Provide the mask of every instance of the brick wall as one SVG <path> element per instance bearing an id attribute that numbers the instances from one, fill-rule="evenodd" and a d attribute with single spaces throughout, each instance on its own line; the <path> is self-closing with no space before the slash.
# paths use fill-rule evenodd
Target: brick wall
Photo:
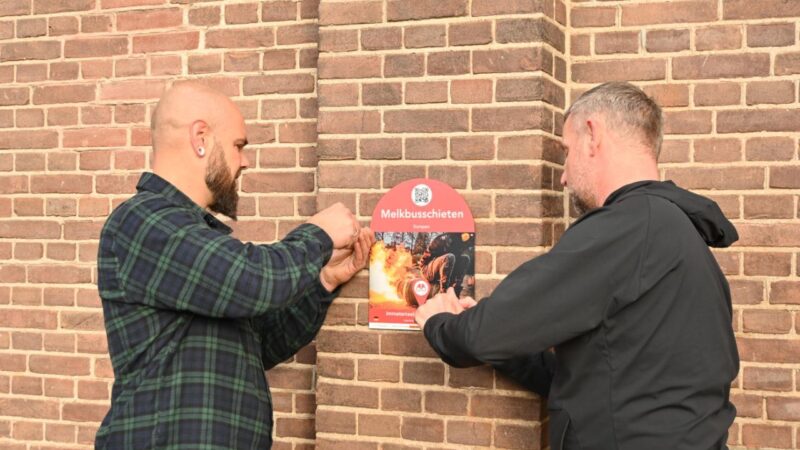
<path id="1" fill-rule="evenodd" d="M 2 0 L 0 7 L 0 262 L 0 448 L 88 447 L 108 406 L 112 375 L 96 286 L 95 261 L 99 229 L 112 208 L 132 193 L 140 172 L 150 164 L 149 116 L 164 87 L 178 78 L 200 78 L 236 99 L 245 117 L 249 136 L 248 156 L 255 166 L 243 175 L 240 215 L 234 234 L 245 240 L 273 241 L 315 211 L 317 2 L 311 1 L 221 1 L 201 2 L 154 0 Z M 293 361 L 270 372 L 280 448 L 309 448 L 313 447 L 314 347 L 302 351 Z"/>
<path id="2" fill-rule="evenodd" d="M 320 7 L 319 103 L 319 207 L 342 200 L 367 222 L 381 194 L 407 178 L 428 177 L 447 182 L 465 196 L 477 221 L 477 292 L 486 295 L 514 266 L 549 247 L 564 224 L 563 199 L 558 182 L 561 158 L 551 143 L 561 124 L 566 81 L 565 38 L 566 6 L 561 2 L 516 2 L 488 0 L 360 1 L 338 2 L 322 0 Z M 318 339 L 317 444 L 320 449 L 509 448 L 542 448 L 542 402 L 486 368 L 457 370 L 440 363 L 420 333 L 367 330 L 367 273 L 345 291 Z"/>
<path id="3" fill-rule="evenodd" d="M 255 167 L 245 173 L 237 237 L 262 242 L 274 241 L 321 206 L 343 200 L 367 223 L 379 195 L 406 178 L 426 176 L 446 181 L 466 197 L 477 220 L 478 294 L 485 294 L 521 262 L 546 250 L 563 231 L 567 207 L 558 183 L 562 158 L 551 143 L 560 132 L 563 108 L 588 86 L 614 79 L 630 79 L 654 95 L 665 108 L 667 134 L 661 160 L 663 176 L 716 199 L 741 231 L 740 244 L 716 254 L 731 282 L 742 368 L 732 393 L 740 413 L 729 437 L 732 448 L 800 448 L 800 314 L 800 209 L 799 2 L 792 0 L 600 0 L 362 0 L 358 1 L 8 0 L 0 1 L 0 449 L 89 448 L 108 403 L 111 374 L 94 280 L 97 236 L 105 215 L 132 192 L 139 173 L 149 165 L 149 114 L 164 87 L 179 78 L 201 78 L 236 99 L 246 117 Z M 277 449 L 545 448 L 547 441 L 543 402 L 487 369 L 455 370 L 437 362 L 419 333 L 366 330 L 367 277 L 364 272 L 344 289 L 316 343 L 269 373 L 275 405 Z"/>
<path id="4" fill-rule="evenodd" d="M 800 48 L 798 22 L 800 1 L 699 0 L 668 3 L 661 1 L 571 1 L 571 96 L 596 83 L 614 79 L 633 79 L 664 106 L 667 133 L 661 158 L 661 176 L 716 200 L 738 228 L 742 239 L 732 248 L 715 252 L 731 284 L 735 311 L 734 322 L 743 367 L 731 393 L 739 415 L 730 433 L 729 444 L 749 448 L 800 448 L 800 372 L 796 363 L 800 360 L 800 313 L 800 292 L 798 196 L 800 192 L 798 76 L 800 72 Z"/>

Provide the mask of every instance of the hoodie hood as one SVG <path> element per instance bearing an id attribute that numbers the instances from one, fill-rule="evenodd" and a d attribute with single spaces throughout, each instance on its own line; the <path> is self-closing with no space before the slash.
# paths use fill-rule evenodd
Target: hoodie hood
<path id="1" fill-rule="evenodd" d="M 606 200 L 605 205 L 613 203 L 631 195 L 654 195 L 670 201 L 682 210 L 691 221 L 706 243 L 712 247 L 728 247 L 738 240 L 739 236 L 734 226 L 723 214 L 717 203 L 707 198 L 678 187 L 671 181 L 641 181 L 624 186 L 611 194 Z"/>

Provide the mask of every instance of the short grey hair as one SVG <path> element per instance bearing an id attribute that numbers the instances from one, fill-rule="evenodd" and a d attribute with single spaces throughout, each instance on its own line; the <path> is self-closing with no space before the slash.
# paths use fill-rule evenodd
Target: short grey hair
<path id="1" fill-rule="evenodd" d="M 640 139 L 642 143 L 651 149 L 656 159 L 659 155 L 663 138 L 663 121 L 661 109 L 655 101 L 639 88 L 627 82 L 609 82 L 597 86 L 581 95 L 567 110 L 564 117 L 565 122 L 570 115 L 584 117 L 594 113 L 604 114 L 610 125 L 621 132 Z"/>

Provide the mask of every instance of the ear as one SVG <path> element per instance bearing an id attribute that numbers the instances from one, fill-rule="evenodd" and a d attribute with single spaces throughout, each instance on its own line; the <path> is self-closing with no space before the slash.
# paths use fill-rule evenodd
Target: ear
<path id="1" fill-rule="evenodd" d="M 604 137 L 604 124 L 600 117 L 596 115 L 593 115 L 586 119 L 587 136 L 589 147 L 589 156 L 595 156 L 599 150 Z"/>
<path id="2" fill-rule="evenodd" d="M 196 155 L 201 158 L 205 156 L 206 152 L 209 129 L 207 122 L 200 120 L 195 120 L 190 126 L 190 143 L 193 150 Z"/>

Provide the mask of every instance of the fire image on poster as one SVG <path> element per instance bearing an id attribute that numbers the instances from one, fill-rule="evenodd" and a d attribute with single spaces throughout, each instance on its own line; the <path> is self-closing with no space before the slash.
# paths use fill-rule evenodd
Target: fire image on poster
<path id="1" fill-rule="evenodd" d="M 463 198 L 447 184 L 432 179 L 413 179 L 401 183 L 384 195 L 375 208 L 371 225 L 377 239 L 371 250 L 369 272 L 369 327 L 380 329 L 419 329 L 413 319 L 416 308 L 435 295 L 452 287 L 459 297 L 474 296 L 475 232 L 473 218 Z"/>

